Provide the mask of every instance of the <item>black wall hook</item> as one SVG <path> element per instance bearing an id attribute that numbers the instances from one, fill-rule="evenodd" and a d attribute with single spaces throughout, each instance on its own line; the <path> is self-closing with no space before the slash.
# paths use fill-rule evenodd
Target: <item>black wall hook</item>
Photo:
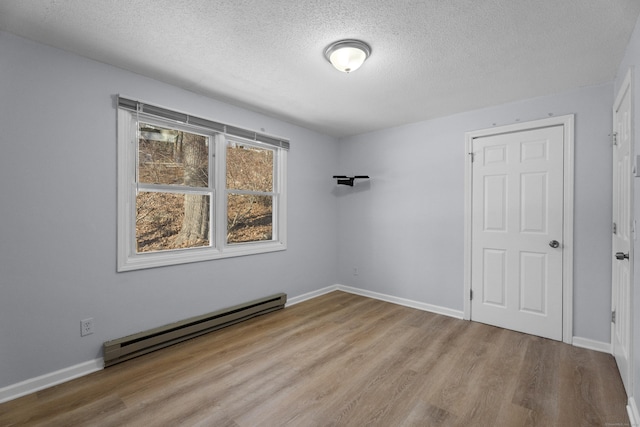
<path id="1" fill-rule="evenodd" d="M 358 175 L 350 177 L 346 176 L 338 175 L 334 175 L 333 178 L 337 179 L 337 184 L 342 185 L 354 186 L 354 180 L 357 179 L 369 179 L 369 176 L 363 175 Z"/>

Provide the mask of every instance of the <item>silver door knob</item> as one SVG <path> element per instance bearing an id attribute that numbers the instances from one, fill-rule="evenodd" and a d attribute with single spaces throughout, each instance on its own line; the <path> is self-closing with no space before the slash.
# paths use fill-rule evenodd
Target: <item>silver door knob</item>
<path id="1" fill-rule="evenodd" d="M 558 241 L 557 240 L 553 240 L 549 242 L 549 246 L 552 248 L 558 248 L 560 245 Z"/>
<path id="2" fill-rule="evenodd" d="M 619 260 L 629 259 L 629 255 L 627 252 L 626 254 L 622 252 L 617 252 L 615 255 L 616 259 Z"/>

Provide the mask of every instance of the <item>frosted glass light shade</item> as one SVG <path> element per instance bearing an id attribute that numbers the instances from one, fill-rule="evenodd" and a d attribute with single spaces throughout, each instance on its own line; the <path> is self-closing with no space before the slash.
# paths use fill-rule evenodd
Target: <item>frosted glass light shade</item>
<path id="1" fill-rule="evenodd" d="M 325 51 L 325 56 L 330 63 L 337 69 L 342 72 L 349 73 L 357 69 L 361 66 L 371 53 L 371 49 L 366 43 L 356 40 L 341 40 L 330 45 Z"/>

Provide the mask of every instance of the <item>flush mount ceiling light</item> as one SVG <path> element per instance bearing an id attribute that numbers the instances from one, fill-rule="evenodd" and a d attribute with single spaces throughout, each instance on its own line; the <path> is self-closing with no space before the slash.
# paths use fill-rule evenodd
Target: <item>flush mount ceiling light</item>
<path id="1" fill-rule="evenodd" d="M 362 41 L 351 39 L 336 41 L 327 47 L 324 54 L 328 61 L 337 69 L 342 72 L 349 73 L 359 68 L 369 56 L 371 53 L 371 47 Z"/>

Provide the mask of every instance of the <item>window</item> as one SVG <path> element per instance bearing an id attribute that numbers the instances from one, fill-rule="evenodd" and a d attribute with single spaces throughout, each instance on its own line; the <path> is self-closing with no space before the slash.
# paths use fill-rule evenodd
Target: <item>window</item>
<path id="1" fill-rule="evenodd" d="M 119 97 L 118 109 L 118 271 L 122 271 L 268 252 L 286 249 L 286 165 L 287 141 Z"/>
<path id="2" fill-rule="evenodd" d="M 273 191 L 274 161 L 275 149 L 257 147 L 240 141 L 232 140 L 227 142 L 226 157 L 227 236 L 227 244 L 233 244 L 260 241 L 273 240 L 273 202 L 276 195 Z"/>

